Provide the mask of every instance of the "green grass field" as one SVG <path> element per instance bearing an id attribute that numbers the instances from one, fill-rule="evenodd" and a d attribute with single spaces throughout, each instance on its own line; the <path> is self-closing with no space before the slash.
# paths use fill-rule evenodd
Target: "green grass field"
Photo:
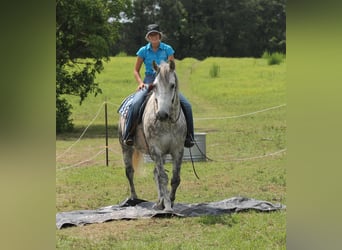
<path id="1" fill-rule="evenodd" d="M 200 179 L 195 178 L 190 161 L 182 164 L 181 183 L 177 192 L 176 202 L 192 203 L 216 201 L 236 196 L 243 196 L 278 203 L 286 204 L 286 63 L 269 66 L 265 59 L 244 58 L 208 58 L 202 61 L 191 58 L 176 61 L 176 69 L 180 83 L 181 91 L 193 105 L 195 132 L 206 132 L 206 153 L 214 161 L 196 162 L 195 166 Z M 93 209 L 119 203 L 129 196 L 129 188 L 124 172 L 121 151 L 117 137 L 117 127 L 118 115 L 116 111 L 123 98 L 135 90 L 137 85 L 133 76 L 134 57 L 114 57 L 105 65 L 105 69 L 97 78 L 103 91 L 102 95 L 95 97 L 89 96 L 80 107 L 77 98 L 67 98 L 73 106 L 74 133 L 58 134 L 56 144 L 56 212 L 85 209 Z M 286 211 L 267 213 L 251 212 L 230 215 L 187 218 L 126 220 L 56 230 L 56 248 L 61 249 L 286 249 Z M 145 163 L 135 178 L 137 193 L 141 198 L 153 201 L 157 200 L 157 193 L 153 179 L 153 163 Z M 109 134 L 109 167 L 105 167 L 105 155 L 102 153 L 95 157 L 98 152 L 103 152 L 105 144 L 105 133 L 103 104 L 106 99 L 108 104 Z M 211 77 L 210 70 L 214 64 L 219 65 L 218 77 Z M 77 141 L 84 130 L 92 122 L 81 140 Z M 166 168 L 170 170 L 171 166 L 167 164 Z"/>

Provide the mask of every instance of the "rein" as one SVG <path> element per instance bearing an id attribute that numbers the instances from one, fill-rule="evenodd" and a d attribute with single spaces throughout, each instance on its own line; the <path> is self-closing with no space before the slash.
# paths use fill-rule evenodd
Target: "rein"
<path id="1" fill-rule="evenodd" d="M 176 120 L 173 121 L 171 117 L 170 119 L 171 123 L 175 123 L 179 120 L 182 109 L 179 101 L 179 110 L 178 115 L 176 119 Z M 177 92 L 176 93 L 177 95 Z"/>

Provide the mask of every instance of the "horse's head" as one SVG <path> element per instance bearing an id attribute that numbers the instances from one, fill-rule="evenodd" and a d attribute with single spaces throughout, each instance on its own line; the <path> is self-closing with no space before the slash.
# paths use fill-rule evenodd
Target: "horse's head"
<path id="1" fill-rule="evenodd" d="M 156 108 L 156 113 L 157 119 L 162 120 L 172 119 L 172 115 L 176 112 L 179 107 L 178 88 L 178 82 L 177 77 L 175 71 L 175 64 L 172 60 L 167 63 L 163 62 L 159 67 L 153 60 L 153 66 L 157 74 L 153 86 L 154 97 Z"/>

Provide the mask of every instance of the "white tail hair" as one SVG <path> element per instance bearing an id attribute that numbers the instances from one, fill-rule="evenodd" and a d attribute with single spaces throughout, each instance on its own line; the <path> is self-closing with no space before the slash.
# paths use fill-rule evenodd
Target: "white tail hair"
<path id="1" fill-rule="evenodd" d="M 133 168 L 135 172 L 138 172 L 138 170 L 141 166 L 143 162 L 143 154 L 137 150 L 135 150 L 133 151 L 132 162 Z"/>

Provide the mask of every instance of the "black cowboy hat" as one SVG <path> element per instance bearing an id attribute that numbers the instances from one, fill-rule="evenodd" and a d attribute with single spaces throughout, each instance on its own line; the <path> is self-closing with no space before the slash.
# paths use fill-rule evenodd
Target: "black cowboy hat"
<path id="1" fill-rule="evenodd" d="M 147 27 L 147 32 L 145 36 L 146 40 L 147 39 L 149 34 L 153 33 L 157 33 L 161 36 L 159 37 L 162 37 L 162 32 L 160 30 L 159 25 L 155 24 L 149 24 Z"/>

